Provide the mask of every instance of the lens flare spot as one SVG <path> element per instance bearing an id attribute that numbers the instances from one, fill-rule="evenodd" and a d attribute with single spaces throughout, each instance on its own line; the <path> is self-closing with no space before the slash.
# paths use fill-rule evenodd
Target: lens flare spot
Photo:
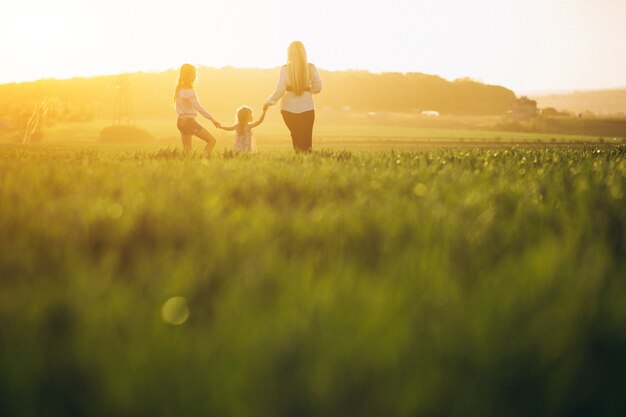
<path id="1" fill-rule="evenodd" d="M 419 197 L 424 197 L 426 196 L 428 192 L 428 188 L 425 184 L 421 183 L 417 183 L 419 184 L 416 184 L 413 190 L 414 194 Z"/>
<path id="2" fill-rule="evenodd" d="M 167 300 L 163 305 L 161 311 L 161 316 L 164 322 L 176 326 L 184 324 L 188 320 L 190 313 L 187 303 L 186 299 L 183 297 L 174 297 Z"/>

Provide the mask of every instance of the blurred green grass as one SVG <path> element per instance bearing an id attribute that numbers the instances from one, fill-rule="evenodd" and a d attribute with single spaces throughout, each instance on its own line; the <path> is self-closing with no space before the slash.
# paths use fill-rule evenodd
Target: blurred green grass
<path id="1" fill-rule="evenodd" d="M 52 146 L 0 148 L 0 414 L 14 416 L 318 416 L 583 416 L 623 416 L 626 412 L 623 390 L 626 379 L 626 147 L 456 149 L 402 152 L 319 151 L 307 156 L 279 150 L 249 156 L 220 152 L 207 159 L 201 152 L 184 155 L 173 149 Z"/>
<path id="2" fill-rule="evenodd" d="M 406 150 L 450 144 L 471 147 L 476 144 L 489 145 L 498 145 L 510 143 L 528 144 L 533 143 L 553 144 L 566 143 L 596 143 L 602 141 L 608 143 L 623 143 L 622 138 L 604 138 L 580 135 L 504 132 L 488 130 L 469 130 L 377 125 L 364 119 L 363 124 L 332 124 L 324 121 L 323 112 L 315 126 L 315 137 L 314 146 L 319 149 L 350 150 Z M 98 143 L 100 131 L 111 124 L 108 120 L 95 120 L 97 121 L 59 124 L 45 129 L 43 145 L 90 145 Z M 277 114 L 271 114 L 263 124 L 254 130 L 260 150 L 284 150 L 291 149 L 291 141 L 288 130 Z M 158 149 L 169 145 L 180 146 L 180 135 L 176 127 L 175 119 L 161 119 L 159 120 L 138 120 L 137 126 L 154 136 L 155 143 L 141 146 L 148 149 Z M 232 149 L 232 133 L 215 129 L 208 120 L 198 121 L 217 138 L 217 150 Z M 222 115 L 219 120 L 226 124 L 232 122 L 230 117 Z M 0 143 L 10 142 L 9 138 L 0 136 Z M 21 135 L 14 135 L 14 141 L 21 139 Z"/>

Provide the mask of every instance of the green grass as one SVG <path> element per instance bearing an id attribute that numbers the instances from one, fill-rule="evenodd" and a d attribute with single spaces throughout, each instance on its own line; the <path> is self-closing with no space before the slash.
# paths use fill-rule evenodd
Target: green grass
<path id="1" fill-rule="evenodd" d="M 430 148 L 445 145 L 465 146 L 514 143 L 542 143 L 549 144 L 586 142 L 595 143 L 602 141 L 608 143 L 623 143 L 622 138 L 615 138 L 579 135 L 503 132 L 484 130 L 443 129 L 377 125 L 364 119 L 362 124 L 333 124 L 325 122 L 323 112 L 316 123 L 314 145 L 318 148 L 332 149 L 371 150 L 401 149 L 405 150 Z M 100 131 L 111 123 L 110 121 L 99 120 L 91 122 L 58 124 L 45 130 L 45 144 L 92 144 L 97 143 Z M 260 149 L 272 150 L 291 149 L 291 142 L 288 131 L 277 114 L 271 114 L 266 122 L 254 130 Z M 180 145 L 180 136 L 175 124 L 175 118 L 163 120 L 139 120 L 136 125 L 154 135 L 155 141 L 151 148 L 169 145 Z M 198 119 L 200 123 L 216 136 L 218 149 L 232 148 L 232 134 L 215 128 L 206 120 Z M 232 122 L 231 118 L 223 116 L 219 119 L 225 124 Z M 8 142 L 7 138 L 0 137 L 0 142 Z M 15 140 L 21 138 L 16 135 Z"/>
<path id="2" fill-rule="evenodd" d="M 548 149 L 457 149 L 402 152 L 321 151 L 304 157 L 284 150 L 243 157 L 222 151 L 207 159 L 200 152 L 186 156 L 168 149 L 52 146 L 26 147 L 0 146 L 0 416 L 623 416 L 626 349 L 626 155 L 625 146 Z"/>

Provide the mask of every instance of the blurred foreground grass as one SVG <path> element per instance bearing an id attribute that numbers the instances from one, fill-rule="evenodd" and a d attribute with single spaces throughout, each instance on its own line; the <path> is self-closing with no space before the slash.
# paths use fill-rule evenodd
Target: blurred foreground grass
<path id="1" fill-rule="evenodd" d="M 246 157 L 225 152 L 208 159 L 199 153 L 186 156 L 170 150 L 126 151 L 117 149 L 0 147 L 0 416 L 621 416 L 625 415 L 626 331 L 626 147 L 615 147 L 541 150 L 509 149 L 363 153 L 321 151 L 305 157 L 282 151 Z"/>

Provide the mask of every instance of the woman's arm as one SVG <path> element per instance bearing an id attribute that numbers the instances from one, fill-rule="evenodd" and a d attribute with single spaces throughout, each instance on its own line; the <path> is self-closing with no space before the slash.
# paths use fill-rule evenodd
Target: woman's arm
<path id="1" fill-rule="evenodd" d="M 313 94 L 317 94 L 321 92 L 322 90 L 322 81 L 320 77 L 319 73 L 315 65 L 311 64 L 310 63 L 311 77 L 311 93 Z"/>
<path id="2" fill-rule="evenodd" d="M 280 73 L 279 79 L 276 86 L 274 91 L 267 100 L 263 108 L 266 110 L 270 106 L 274 105 L 285 93 L 287 88 L 287 74 L 286 67 L 282 67 Z"/>
<path id="3" fill-rule="evenodd" d="M 267 111 L 265 108 L 261 116 L 258 121 L 255 122 L 250 124 L 249 125 L 250 128 L 254 128 L 258 126 L 263 122 L 266 115 Z"/>

